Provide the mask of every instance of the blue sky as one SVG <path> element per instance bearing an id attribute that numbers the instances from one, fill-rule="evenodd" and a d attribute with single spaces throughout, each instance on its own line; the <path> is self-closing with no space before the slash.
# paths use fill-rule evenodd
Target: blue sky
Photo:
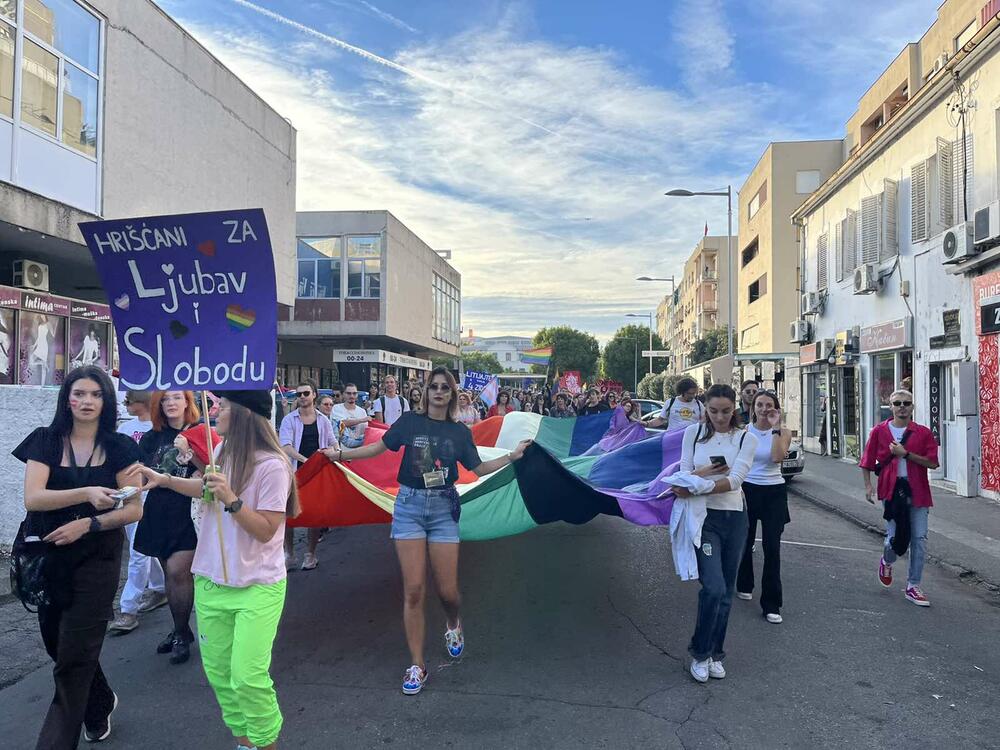
<path id="1" fill-rule="evenodd" d="M 704 230 L 725 234 L 725 203 L 719 199 L 667 199 L 661 194 L 674 186 L 711 191 L 731 183 L 737 189 L 771 140 L 839 138 L 860 97 L 907 41 L 916 40 L 934 20 L 938 0 L 765 0 L 296 0 L 157 0 L 161 5 L 298 129 L 298 209 L 305 210 L 389 209 L 434 248 L 453 250 L 453 263 L 463 274 L 463 326 L 481 335 L 531 334 L 542 325 L 570 324 L 606 339 L 634 312 L 651 311 L 667 288 L 633 281 L 640 274 L 667 276 L 677 272 Z"/>

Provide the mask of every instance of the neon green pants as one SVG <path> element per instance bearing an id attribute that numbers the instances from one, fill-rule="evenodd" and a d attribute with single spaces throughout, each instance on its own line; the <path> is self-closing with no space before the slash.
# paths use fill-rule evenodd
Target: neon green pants
<path id="1" fill-rule="evenodd" d="M 235 737 L 246 736 L 255 746 L 267 746 L 277 740 L 283 722 L 269 671 L 272 647 L 285 601 L 286 581 L 265 585 L 258 584 L 243 588 L 221 586 L 202 576 L 195 576 L 195 603 L 200 649 L 204 671 L 220 706 L 224 722 Z"/>

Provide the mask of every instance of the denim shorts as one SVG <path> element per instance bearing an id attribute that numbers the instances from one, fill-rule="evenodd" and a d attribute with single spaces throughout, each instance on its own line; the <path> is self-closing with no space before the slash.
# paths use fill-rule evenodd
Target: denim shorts
<path id="1" fill-rule="evenodd" d="M 459 524 L 453 520 L 451 510 L 451 500 L 439 489 L 418 489 L 401 485 L 396 497 L 391 528 L 391 538 L 399 540 L 424 539 L 431 543 L 459 543 Z"/>

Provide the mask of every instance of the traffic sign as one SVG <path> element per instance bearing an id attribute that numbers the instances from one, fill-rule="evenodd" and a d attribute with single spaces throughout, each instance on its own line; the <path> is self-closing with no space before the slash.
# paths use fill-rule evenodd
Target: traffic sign
<path id="1" fill-rule="evenodd" d="M 642 357 L 653 357 L 662 358 L 671 356 L 671 352 L 668 350 L 644 350 L 640 353 Z"/>

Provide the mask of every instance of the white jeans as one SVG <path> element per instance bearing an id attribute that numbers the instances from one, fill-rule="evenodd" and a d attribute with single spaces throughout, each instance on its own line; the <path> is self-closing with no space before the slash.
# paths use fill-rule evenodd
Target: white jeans
<path id="1" fill-rule="evenodd" d="M 120 604 L 120 611 L 124 614 L 130 614 L 134 615 L 138 613 L 139 600 L 147 587 L 161 593 L 165 592 L 164 574 L 159 561 L 134 550 L 134 538 L 138 522 L 125 526 L 129 544 L 129 558 L 127 579 L 121 595 Z"/>

